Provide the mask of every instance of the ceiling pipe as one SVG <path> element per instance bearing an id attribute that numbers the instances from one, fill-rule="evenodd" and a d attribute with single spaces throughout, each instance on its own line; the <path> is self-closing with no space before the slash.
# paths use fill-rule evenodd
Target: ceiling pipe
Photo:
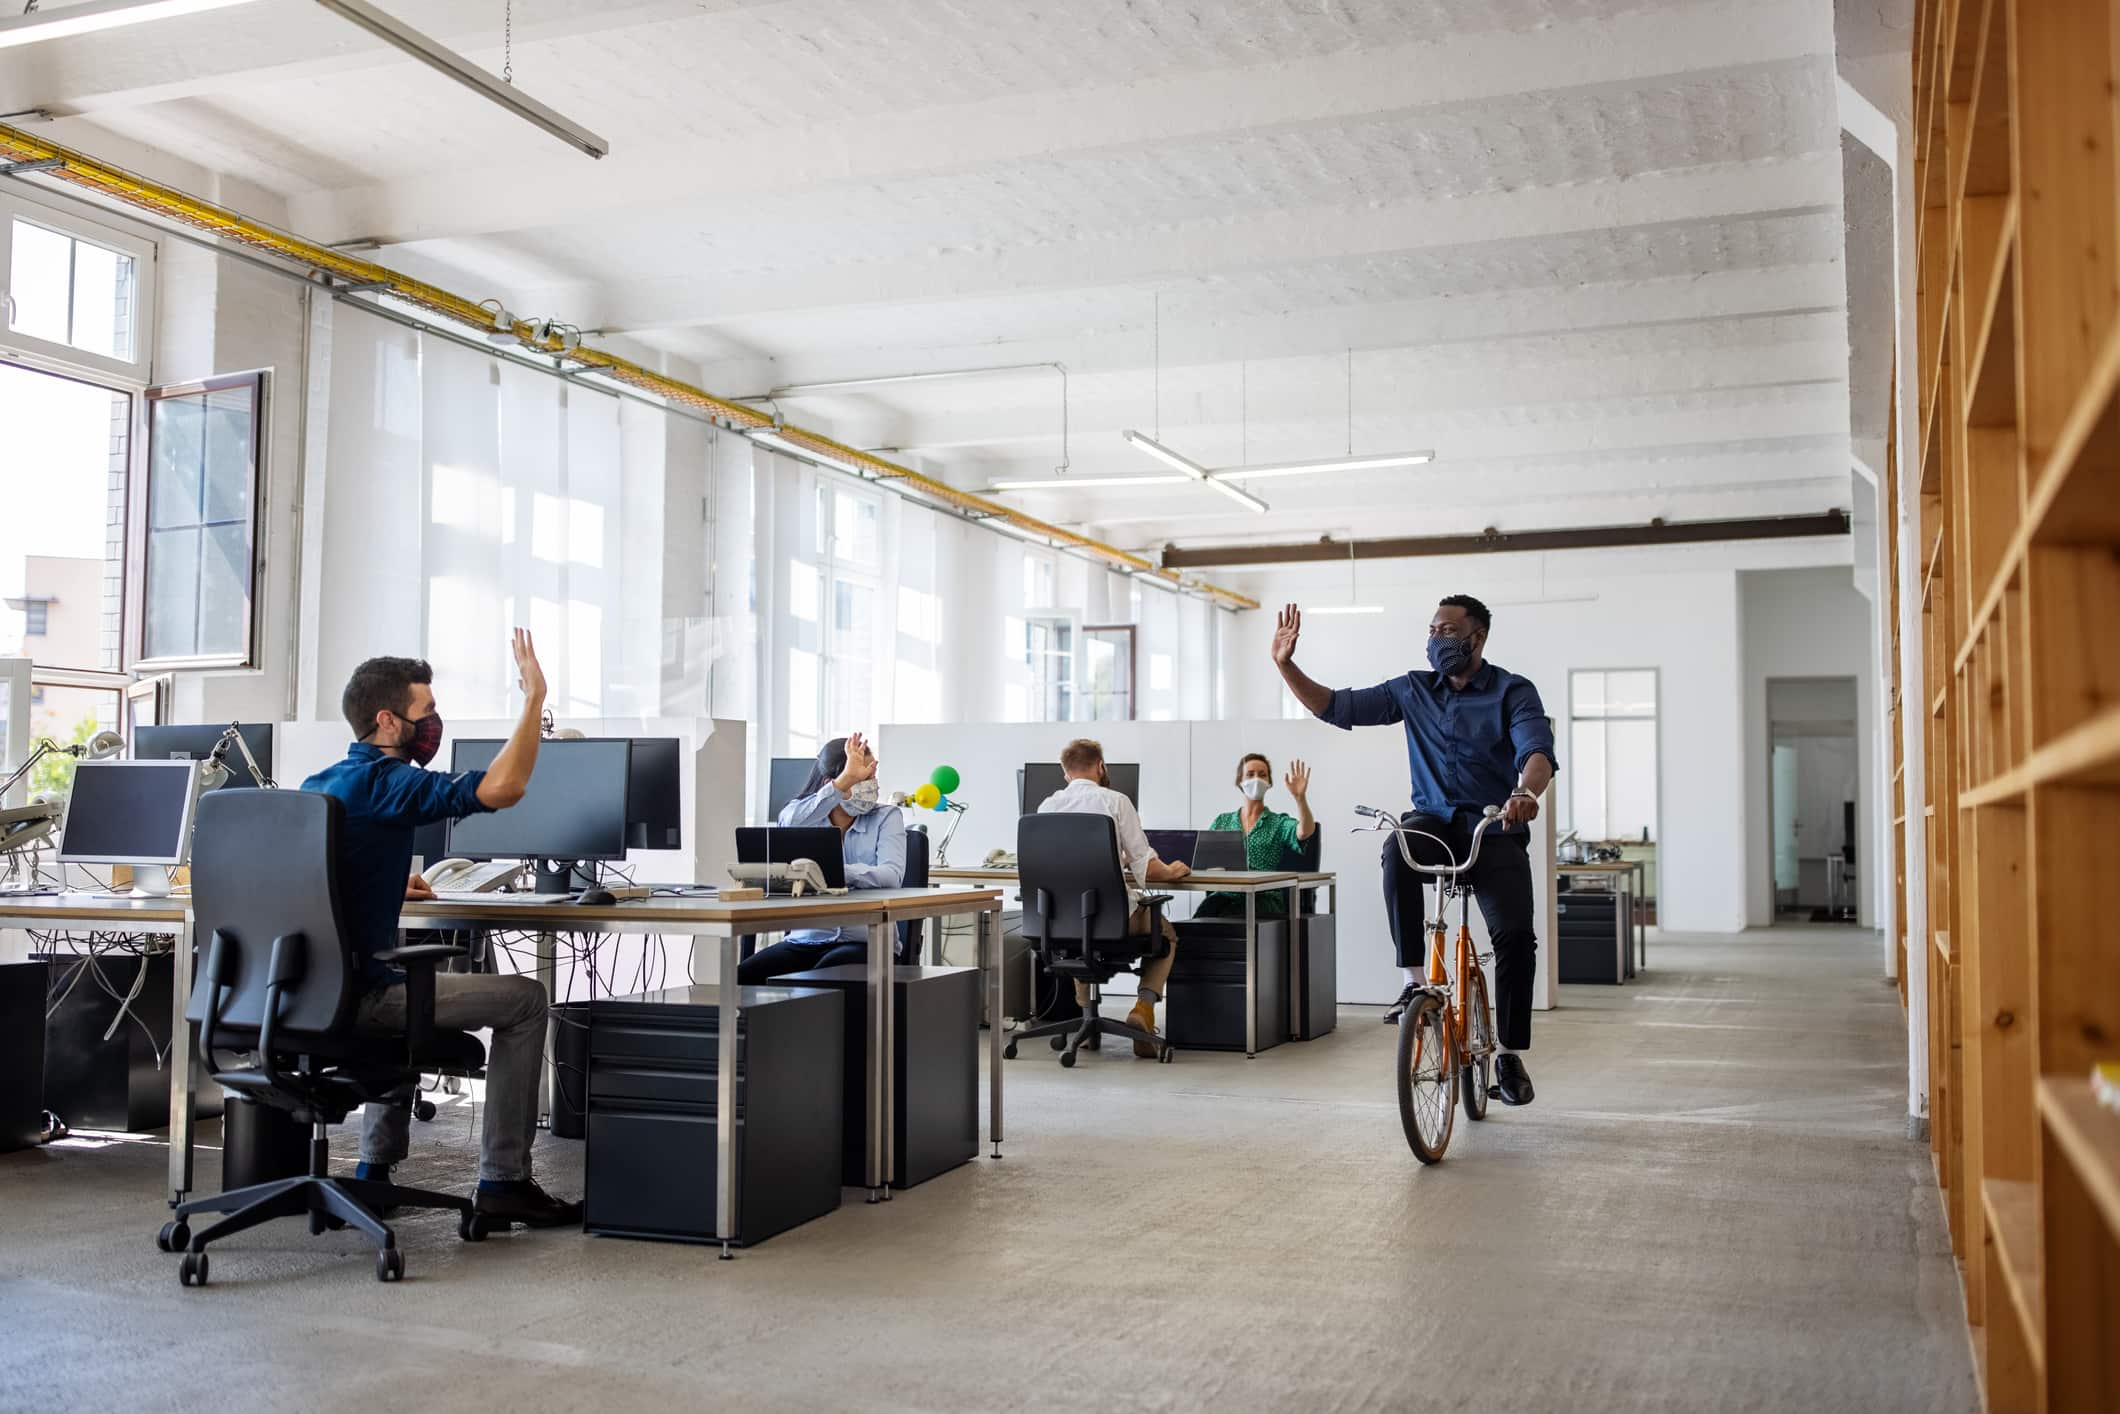
<path id="1" fill-rule="evenodd" d="M 793 424 L 784 424 L 765 412 L 672 378 L 584 342 L 568 348 L 552 324 L 510 317 L 506 325 L 523 347 L 567 362 L 577 373 L 599 376 L 701 414 L 716 425 L 737 433 L 769 432 L 799 454 L 868 473 L 900 490 L 976 516 L 1008 523 L 1064 546 L 1080 549 L 1122 570 L 1162 579 L 1173 588 L 1207 597 L 1229 608 L 1256 609 L 1260 604 L 1249 596 L 1180 573 L 1147 558 L 1053 524 Z M 486 334 L 497 331 L 493 308 L 365 259 L 274 229 L 221 207 L 0 123 L 0 163 L 57 160 L 62 164 L 40 174 L 287 261 Z"/>
<path id="2" fill-rule="evenodd" d="M 1328 539 L 1293 543 L 1184 547 L 1166 546 L 1161 557 L 1166 568 L 1187 569 L 1454 555 L 1727 542 L 1850 534 L 1850 513 L 1838 509 L 1813 515 L 1684 522 L 1651 521 L 1647 524 L 1506 532 L 1491 528 L 1477 534 L 1336 541 Z"/>

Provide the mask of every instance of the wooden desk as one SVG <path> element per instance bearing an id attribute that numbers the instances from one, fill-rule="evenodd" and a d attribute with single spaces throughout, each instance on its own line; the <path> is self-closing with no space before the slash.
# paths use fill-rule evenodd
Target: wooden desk
<path id="1" fill-rule="evenodd" d="M 1336 876 L 1330 873 L 1309 873 L 1274 871 L 1200 871 L 1178 880 L 1146 885 L 1147 892 L 1240 894 L 1245 902 L 1246 1058 L 1253 1058 L 1257 1050 L 1258 1026 L 1257 1004 L 1258 936 L 1257 896 L 1266 892 L 1287 891 L 1289 917 L 1292 921 L 1300 916 L 1300 896 L 1303 889 L 1324 888 L 1332 905 L 1336 903 Z M 931 870 L 930 878 L 939 882 L 984 884 L 1005 888 L 1021 883 L 1017 869 L 940 868 Z M 1288 950 L 1290 1017 L 1284 1019 L 1290 1039 L 1294 1039 L 1293 1009 L 1300 994 L 1299 952 L 1292 934 Z M 998 1055 L 1000 1029 L 996 1025 L 992 1039 Z M 998 1007 L 989 1012 L 999 1022 Z M 1330 917 L 1334 907 L 1328 906 L 1325 913 Z M 990 995 L 998 994 L 990 984 Z"/>
<path id="2" fill-rule="evenodd" d="M 1614 881 L 1614 888 L 1628 900 L 1628 927 L 1634 943 L 1637 969 L 1646 971 L 1646 925 L 1642 917 L 1640 885 L 1645 884 L 1646 865 L 1640 860 L 1611 861 L 1556 864 L 1558 874 L 1609 879 Z M 1633 882 L 1623 887 L 1620 881 L 1630 876 Z"/>
<path id="3" fill-rule="evenodd" d="M 556 934 L 580 932 L 718 938 L 722 979 L 736 977 L 740 936 L 809 928 L 864 928 L 869 940 L 868 1152 L 864 1164 L 872 1201 L 887 1200 L 894 1128 L 888 1063 L 895 1043 L 890 983 L 896 922 L 908 919 L 975 914 L 983 943 L 997 951 L 1001 892 L 993 887 L 863 891 L 844 895 L 728 902 L 709 897 L 657 897 L 605 906 L 447 901 L 407 903 L 400 914 L 405 926 L 539 931 L 540 979 L 551 992 Z M 172 1204 L 182 1201 L 192 1185 L 190 1033 L 185 1014 L 193 982 L 193 923 L 188 899 L 135 900 L 77 894 L 0 898 L 0 926 L 68 931 L 123 931 L 174 937 L 170 1190 Z M 728 1258 L 735 1235 L 736 1017 L 719 1027 L 716 1233 Z M 990 1084 L 990 1139 L 997 1157 L 1001 1137 L 1002 1087 L 997 1040 Z M 995 968 L 989 986 L 998 1008 L 999 969 Z"/>

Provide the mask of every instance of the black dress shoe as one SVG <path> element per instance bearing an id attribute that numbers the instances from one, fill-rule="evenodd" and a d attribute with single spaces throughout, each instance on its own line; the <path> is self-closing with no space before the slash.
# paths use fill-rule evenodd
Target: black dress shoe
<path id="1" fill-rule="evenodd" d="M 1506 1104 L 1513 1106 L 1527 1105 L 1533 1101 L 1535 1093 L 1531 1080 L 1519 1055 L 1505 1052 L 1496 1057 L 1494 1068 L 1495 1082 L 1492 1093 Z"/>
<path id="2" fill-rule="evenodd" d="M 494 1225 L 519 1224 L 531 1228 L 579 1227 L 583 1220 L 583 1205 L 579 1202 L 565 1202 L 552 1197 L 533 1181 L 526 1180 L 499 1188 L 480 1187 L 475 1196 L 473 1209 Z"/>
<path id="3" fill-rule="evenodd" d="M 1386 1024 L 1397 1024 L 1404 1013 L 1410 1006 L 1417 993 L 1423 989 L 1419 984 L 1407 983 L 1397 1000 L 1387 1009 L 1381 1020 Z"/>

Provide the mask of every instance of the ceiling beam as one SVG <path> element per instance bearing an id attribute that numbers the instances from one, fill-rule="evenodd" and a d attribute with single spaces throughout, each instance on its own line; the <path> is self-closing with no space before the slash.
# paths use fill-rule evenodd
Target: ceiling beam
<path id="1" fill-rule="evenodd" d="M 1723 71 L 1737 81 L 1766 66 L 1832 55 L 1832 27 L 1807 0 L 1767 0 L 1595 18 L 1533 32 L 1501 32 L 1184 72 L 1107 86 L 1012 94 L 968 104 L 906 105 L 826 123 L 730 135 L 687 134 L 625 151 L 605 167 L 569 180 L 567 216 L 585 222 L 650 207 L 666 215 L 690 202 L 726 207 L 730 173 L 770 174 L 765 184 L 775 196 L 855 182 L 863 186 L 1039 159 L 1167 146 L 1234 133 L 1268 133 L 1521 99 L 1699 81 Z M 552 224 L 554 215 L 543 167 L 502 162 L 302 195 L 295 216 L 304 228 L 342 235 L 381 234 L 391 243 L 479 235 Z"/>
<path id="2" fill-rule="evenodd" d="M 1478 534 L 1333 541 L 1166 548 L 1161 558 L 1165 568 L 1184 569 L 1490 553 L 1666 545 L 1848 535 L 1851 521 L 1846 510 L 1834 510 L 1814 515 L 1593 527 L 1507 532 L 1489 530 Z"/>

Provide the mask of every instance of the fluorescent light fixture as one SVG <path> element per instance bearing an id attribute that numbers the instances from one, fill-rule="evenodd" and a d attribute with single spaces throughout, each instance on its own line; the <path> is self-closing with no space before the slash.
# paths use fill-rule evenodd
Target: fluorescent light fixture
<path id="1" fill-rule="evenodd" d="M 53 11 L 32 12 L 0 21 L 0 48 L 95 33 L 151 21 L 231 7 L 254 0 L 91 0 L 85 3 Z"/>
<path id="2" fill-rule="evenodd" d="M 1269 509 L 1269 504 L 1229 482 L 1209 476 L 1206 483 L 1219 492 L 1243 505 L 1254 513 L 1266 513 Z"/>
<path id="3" fill-rule="evenodd" d="M 1384 610 L 1383 606 L 1367 604 L 1349 604 L 1347 605 L 1330 605 L 1306 608 L 1301 611 L 1309 616 L 1348 615 L 1366 615 L 1381 614 Z"/>
<path id="4" fill-rule="evenodd" d="M 1306 475 L 1374 469 L 1423 464 L 1434 461 L 1434 451 L 1416 451 L 1401 453 L 1337 458 L 1305 462 L 1273 463 L 1251 466 L 1213 469 L 1210 474 L 1215 478 L 1244 479 Z"/>
<path id="5" fill-rule="evenodd" d="M 1121 487 L 1182 484 L 1190 483 L 1193 478 L 1178 475 L 1149 475 L 1145 476 L 1093 476 L 995 481 L 988 488 L 995 492 L 1063 490 L 1078 487 L 1101 486 L 1117 486 Z"/>
<path id="6" fill-rule="evenodd" d="M 610 149 L 607 141 L 409 26 L 362 0 L 316 0 L 323 6 L 432 68 L 498 104 L 591 157 L 602 158 Z M 191 8 L 210 8 L 212 4 L 237 3 L 241 0 L 190 0 Z"/>
<path id="7" fill-rule="evenodd" d="M 1122 436 L 1126 441 L 1185 475 L 1190 479 L 1203 482 L 1210 479 L 1207 469 L 1149 437 L 1134 430 L 1129 429 L 1122 431 Z"/>

